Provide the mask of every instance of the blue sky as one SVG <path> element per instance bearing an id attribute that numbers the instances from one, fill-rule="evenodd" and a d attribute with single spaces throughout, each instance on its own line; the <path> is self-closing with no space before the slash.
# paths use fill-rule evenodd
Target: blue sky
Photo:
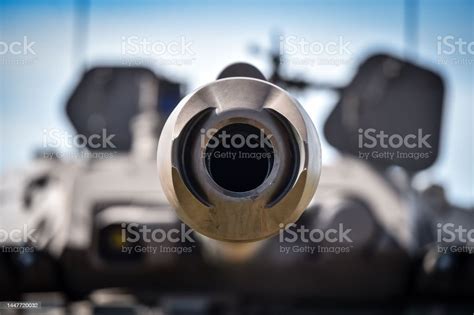
<path id="1" fill-rule="evenodd" d="M 270 48 L 270 33 L 277 31 L 286 36 L 292 36 L 312 42 L 328 43 L 341 40 L 349 43 L 351 54 L 325 55 L 328 60 L 340 60 L 338 65 L 300 65 L 298 61 L 313 60 L 306 55 L 296 55 L 284 70 L 293 76 L 341 84 L 349 81 L 358 63 L 371 52 L 382 50 L 403 56 L 410 56 L 420 63 L 438 71 L 444 76 L 447 84 L 446 107 L 442 143 L 442 153 L 438 162 L 418 178 L 420 182 L 432 181 L 446 184 L 450 198 L 459 203 L 468 204 L 474 201 L 474 162 L 473 119 L 474 55 L 449 54 L 446 64 L 440 64 L 437 46 L 439 36 L 454 36 L 469 42 L 474 42 L 474 3 L 470 1 L 419 1 L 418 45 L 406 45 L 404 26 L 404 1 L 260 1 L 116 1 L 91 1 L 88 31 L 78 47 L 75 42 L 76 12 L 85 7 L 72 1 L 0 1 L 0 41 L 7 43 L 27 39 L 34 42 L 34 54 L 22 55 L 1 55 L 0 74 L 0 171 L 18 168 L 28 163 L 34 150 L 42 146 L 42 131 L 47 128 L 58 128 L 72 131 L 64 113 L 64 104 L 85 67 L 103 64 L 122 65 L 138 60 L 144 65 L 149 65 L 157 72 L 185 82 L 189 90 L 214 79 L 223 66 L 236 61 L 249 61 L 268 73 L 269 64 L 264 55 L 252 53 L 251 45 Z M 167 55 L 136 55 L 123 52 L 124 40 L 132 38 L 146 39 L 150 41 L 168 43 L 183 40 L 190 43 L 193 54 Z M 296 95 L 307 109 L 319 130 L 337 98 L 330 92 L 310 92 Z M 324 143 L 325 161 L 330 161 L 334 152 Z M 453 59 L 471 60 L 471 64 L 455 65 Z M 185 65 L 163 64 L 167 60 L 185 62 Z"/>

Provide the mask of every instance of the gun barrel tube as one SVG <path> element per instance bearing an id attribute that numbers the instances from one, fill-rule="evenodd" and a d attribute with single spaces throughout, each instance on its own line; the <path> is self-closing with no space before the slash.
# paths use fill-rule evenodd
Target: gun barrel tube
<path id="1" fill-rule="evenodd" d="M 266 81 L 253 78 L 234 77 L 217 80 L 196 90 L 181 101 L 167 120 L 161 135 L 158 148 L 158 167 L 161 184 L 168 199 L 182 221 L 201 234 L 216 240 L 248 242 L 267 238 L 277 233 L 282 226 L 296 221 L 312 199 L 318 183 L 321 167 L 321 152 L 319 139 L 314 125 L 300 104 L 284 90 Z"/>

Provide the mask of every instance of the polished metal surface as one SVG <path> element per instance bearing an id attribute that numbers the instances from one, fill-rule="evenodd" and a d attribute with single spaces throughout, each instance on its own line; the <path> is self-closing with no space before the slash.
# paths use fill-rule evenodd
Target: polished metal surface
<path id="1" fill-rule="evenodd" d="M 158 169 L 164 192 L 180 218 L 193 229 L 210 238 L 225 241 L 254 241 L 270 237 L 278 232 L 281 226 L 296 221 L 312 199 L 319 181 L 321 166 L 321 151 L 317 132 L 309 117 L 300 104 L 284 90 L 266 81 L 250 78 L 238 77 L 218 80 L 198 89 L 183 99 L 170 116 L 161 134 L 158 150 Z M 210 144 L 224 130 L 229 130 L 231 134 L 250 135 L 256 129 L 271 142 L 257 149 L 245 148 L 255 160 L 238 160 L 243 151 L 239 148 L 225 148 L 227 155 L 236 154 L 227 161 L 217 160 L 225 154 L 216 155 L 216 147 L 209 151 Z M 213 165 L 219 165 L 219 170 L 213 173 Z M 261 155 L 267 160 L 260 161 Z"/>

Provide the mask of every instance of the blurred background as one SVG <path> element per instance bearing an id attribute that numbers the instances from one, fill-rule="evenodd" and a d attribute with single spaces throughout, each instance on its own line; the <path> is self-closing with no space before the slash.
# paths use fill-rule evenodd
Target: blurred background
<path id="1" fill-rule="evenodd" d="M 440 47 L 441 39 L 452 35 L 451 43 L 460 38 L 468 43 L 474 41 L 474 4 L 470 1 L 258 1 L 34 1 L 0 0 L 0 41 L 7 43 L 18 41 L 33 45 L 23 54 L 2 53 L 0 61 L 0 169 L 2 173 L 25 165 L 44 141 L 44 131 L 53 128 L 73 132 L 65 114 L 64 105 L 85 69 L 98 65 L 145 66 L 168 78 L 185 83 L 185 93 L 214 79 L 224 66 L 237 61 L 245 61 L 255 65 L 267 76 L 272 70 L 268 51 L 280 46 L 284 55 L 282 72 L 292 77 L 340 85 L 349 83 L 358 65 L 371 52 L 384 51 L 402 57 L 406 57 L 441 74 L 445 80 L 446 88 L 440 156 L 435 165 L 417 176 L 416 185 L 425 186 L 431 182 L 445 185 L 449 200 L 459 205 L 468 206 L 474 201 L 473 136 L 473 54 L 459 50 L 451 52 L 449 46 Z M 308 90 L 295 95 L 310 114 L 321 133 L 324 121 L 338 98 L 334 92 Z M 161 46 L 152 51 L 152 44 L 168 44 L 173 42 L 181 43 L 179 51 L 167 51 Z M 324 163 L 332 160 L 335 153 L 323 140 Z M 319 51 L 319 46 L 309 52 L 309 45 L 316 42 L 330 49 Z M 296 44 L 306 42 L 306 49 Z M 71 148 L 59 148 L 64 152 Z"/>
<path id="2" fill-rule="evenodd" d="M 474 2 L 466 0 L 334 1 L 161 1 L 85 1 L 0 0 L 0 313 L 21 314 L 1 301 L 41 302 L 44 314 L 261 314 L 296 314 L 296 308 L 318 309 L 323 314 L 343 314 L 349 306 L 359 314 L 471 314 L 474 276 L 474 240 L 453 232 L 455 227 L 474 235 L 474 111 Z M 321 138 L 323 170 L 316 195 L 297 225 L 326 231 L 343 225 L 351 229 L 355 240 L 346 254 L 336 251 L 349 244 L 315 243 L 327 252 L 309 253 L 307 244 L 300 238 L 294 243 L 283 240 L 284 233 L 262 241 L 244 261 L 229 259 L 232 251 L 193 231 L 191 242 L 158 241 L 145 248 L 165 248 L 168 252 L 125 253 L 124 226 L 134 224 L 167 230 L 178 228 L 187 231 L 163 195 L 156 170 L 156 147 L 163 122 L 181 98 L 199 87 L 215 80 L 225 66 L 241 61 L 256 66 L 269 81 L 289 91 L 305 107 Z M 431 134 L 430 159 L 361 159 L 357 140 L 362 128 L 376 128 L 395 134 L 410 134 L 418 129 Z M 82 150 L 63 137 L 97 134 L 104 125 L 120 147 Z M 35 232 L 36 240 L 10 240 L 18 228 Z M 403 146 L 399 153 L 426 153 L 430 149 Z M 357 116 L 356 124 L 345 124 L 346 113 Z M 377 149 L 388 154 L 394 148 Z"/>

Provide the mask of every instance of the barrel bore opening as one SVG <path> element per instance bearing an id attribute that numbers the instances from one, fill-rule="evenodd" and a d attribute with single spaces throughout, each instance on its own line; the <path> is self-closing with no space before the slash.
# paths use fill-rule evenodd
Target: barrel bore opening
<path id="1" fill-rule="evenodd" d="M 270 136 L 265 134 L 263 131 L 251 125 L 242 123 L 234 123 L 226 126 L 216 132 L 207 145 L 205 152 L 205 161 L 207 170 L 214 182 L 225 189 L 234 192 L 244 192 L 252 190 L 261 185 L 269 175 L 273 167 L 274 157 L 274 152 L 270 140 Z"/>

